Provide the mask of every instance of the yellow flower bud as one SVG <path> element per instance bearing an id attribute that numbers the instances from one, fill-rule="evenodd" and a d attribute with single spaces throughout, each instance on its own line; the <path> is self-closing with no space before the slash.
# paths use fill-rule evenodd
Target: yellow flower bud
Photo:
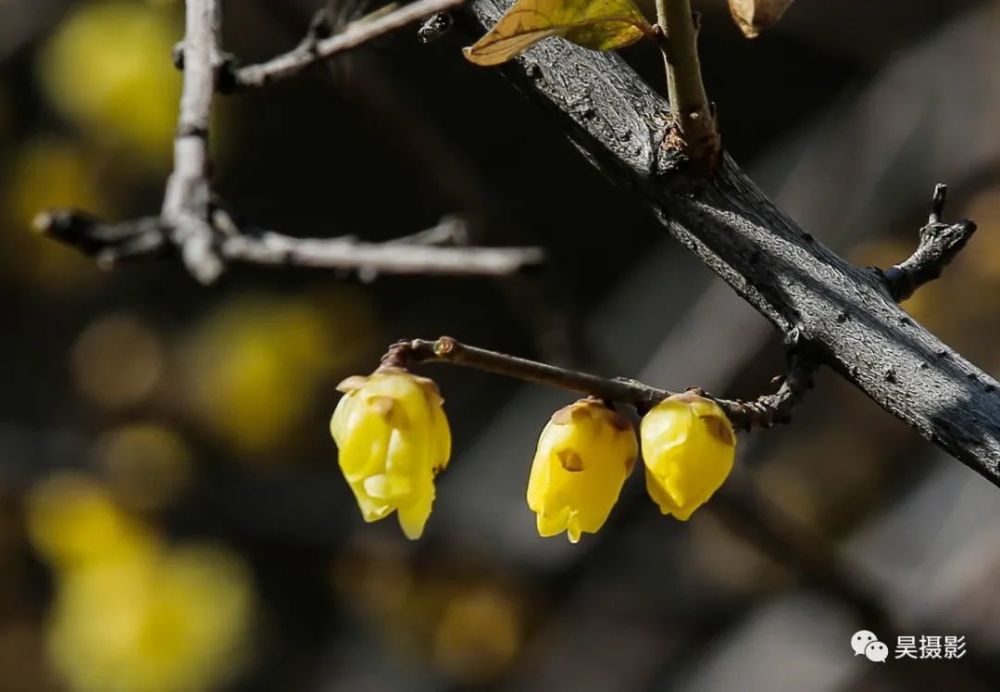
<path id="1" fill-rule="evenodd" d="M 403 369 L 383 367 L 368 377 L 350 377 L 337 387 L 346 394 L 338 404 L 331 420 L 331 433 L 339 449 L 339 465 L 356 497 L 364 519 L 369 522 L 382 519 L 396 509 L 401 527 L 409 539 L 419 538 L 430 514 L 435 494 L 434 476 L 447 465 L 451 447 L 450 429 L 442 408 L 443 400 L 436 385 L 429 379 L 415 376 Z"/>
<path id="2" fill-rule="evenodd" d="M 546 537 L 566 531 L 570 542 L 577 543 L 582 532 L 595 533 L 604 524 L 619 495 L 625 480 L 635 464 L 638 448 L 634 428 L 627 419 L 596 400 L 583 399 L 556 412 L 541 433 L 532 465 L 527 492 L 528 505 L 537 515 L 537 528 L 540 535 Z"/>
<path id="3" fill-rule="evenodd" d="M 725 480 L 731 471 L 735 454 L 735 437 L 730 421 L 715 402 L 690 392 L 684 392 L 667 398 L 648 412 L 641 421 L 640 434 L 646 473 L 647 492 L 665 514 L 673 514 L 677 519 L 687 520 L 696 509 L 706 502 Z"/>

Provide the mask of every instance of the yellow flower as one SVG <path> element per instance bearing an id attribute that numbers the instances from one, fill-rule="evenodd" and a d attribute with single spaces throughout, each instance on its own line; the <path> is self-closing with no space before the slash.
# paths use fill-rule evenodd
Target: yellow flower
<path id="1" fill-rule="evenodd" d="M 715 402 L 690 392 L 670 396 L 651 410 L 642 419 L 640 430 L 642 449 L 646 470 L 646 483 L 648 492 L 664 514 L 673 514 L 677 519 L 687 520 L 696 509 L 707 501 L 726 479 L 732 468 L 735 452 L 735 436 L 728 418 Z"/>
<path id="2" fill-rule="evenodd" d="M 450 429 L 442 408 L 443 401 L 437 387 L 431 380 L 415 376 L 400 368 L 383 367 L 368 377 L 350 377 L 337 387 L 345 393 L 336 408 L 331 421 L 331 433 L 339 449 L 339 464 L 357 500 L 364 519 L 369 522 L 382 519 L 396 509 L 401 527 L 409 539 L 419 538 L 430 514 L 435 494 L 434 478 L 448 463 L 451 445 Z"/>
<path id="3" fill-rule="evenodd" d="M 566 531 L 570 542 L 576 543 L 583 532 L 595 533 L 605 522 L 637 457 L 638 449 L 633 426 L 623 417 L 596 400 L 583 399 L 556 412 L 541 433 L 531 469 L 527 493 L 528 506 L 537 514 L 537 527 L 540 535 L 546 537 Z"/>

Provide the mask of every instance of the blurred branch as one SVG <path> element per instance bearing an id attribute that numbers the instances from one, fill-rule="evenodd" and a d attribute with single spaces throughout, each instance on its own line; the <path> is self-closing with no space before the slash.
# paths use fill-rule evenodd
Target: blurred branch
<path id="1" fill-rule="evenodd" d="M 318 238 L 298 238 L 270 231 L 250 229 L 240 233 L 225 214 L 216 210 L 211 228 L 213 248 L 221 267 L 229 263 L 307 267 L 358 271 L 365 280 L 379 273 L 396 274 L 428 274 L 462 276 L 506 276 L 543 260 L 543 252 L 537 248 L 502 248 L 454 247 L 464 239 L 464 223 L 454 217 L 445 218 L 436 226 L 418 233 L 382 243 L 362 242 L 352 237 Z M 163 254 L 172 247 L 160 219 L 151 217 L 115 224 L 102 223 L 82 213 L 70 210 L 56 210 L 39 215 L 35 222 L 38 230 L 95 258 L 103 266 L 110 266 L 120 260 Z"/>
<path id="2" fill-rule="evenodd" d="M 753 479 L 746 474 L 733 474 L 706 508 L 714 514 L 735 534 L 742 538 L 776 563 L 783 566 L 804 580 L 836 596 L 856 610 L 860 620 L 874 629 L 894 630 L 894 618 L 878 595 L 877 582 L 864 574 L 860 566 L 845 558 L 826 538 L 809 529 L 800 519 L 788 515 L 761 493 Z"/>
<path id="3" fill-rule="evenodd" d="M 221 28 L 221 8 L 219 0 L 187 0 L 186 5 L 186 29 L 183 43 L 184 75 L 180 111 L 174 150 L 174 169 L 167 182 L 161 216 L 162 225 L 171 233 L 173 241 L 180 247 L 183 260 L 189 271 L 202 283 L 210 283 L 222 272 L 222 264 L 213 246 L 213 232 L 208 222 L 210 198 L 208 141 L 212 101 L 215 88 L 216 70 L 221 63 L 219 36 Z"/>
<path id="4" fill-rule="evenodd" d="M 340 32 L 328 37 L 323 37 L 323 22 L 314 22 L 310 31 L 300 44 L 290 51 L 260 64 L 246 66 L 235 70 L 232 82 L 236 88 L 260 87 L 277 80 L 293 76 L 310 66 L 356 48 L 405 26 L 459 5 L 465 0 L 419 0 L 392 11 L 372 18 L 363 18 L 349 24 Z"/>
<path id="5" fill-rule="evenodd" d="M 618 55 L 589 51 L 563 41 L 543 42 L 502 69 L 523 91 L 561 120 L 577 147 L 609 180 L 638 195 L 651 207 L 665 228 L 788 338 L 798 334 L 801 352 L 818 364 L 827 364 L 885 409 L 993 483 L 1000 486 L 1000 384 L 917 324 L 896 304 L 881 275 L 850 264 L 799 227 L 755 186 L 725 154 L 712 178 L 687 175 L 679 168 L 676 153 L 666 145 L 673 117 L 667 104 Z M 464 14 L 478 34 L 494 24 L 509 5 L 501 0 L 476 0 Z M 583 99 L 589 108 L 578 108 Z"/>
<path id="6" fill-rule="evenodd" d="M 381 359 L 384 366 L 404 367 L 410 363 L 438 362 L 467 367 L 526 381 L 549 385 L 636 407 L 642 413 L 674 393 L 625 378 L 612 379 L 467 345 L 446 336 L 433 341 L 418 339 L 396 342 Z M 791 411 L 812 384 L 812 368 L 791 351 L 789 373 L 781 378 L 782 384 L 777 391 L 750 401 L 730 400 L 713 397 L 701 390 L 697 392 L 716 401 L 736 428 L 749 430 L 754 427 L 770 427 L 776 422 L 787 422 Z"/>
<path id="7" fill-rule="evenodd" d="M 882 272 L 890 293 L 896 301 L 902 301 L 912 296 L 916 289 L 929 281 L 939 278 L 943 270 L 963 248 L 977 228 L 975 223 L 966 219 L 954 224 L 946 224 L 941 221 L 946 200 L 947 186 L 939 183 L 935 188 L 928 222 L 919 232 L 920 241 L 917 248 L 911 256 L 899 264 L 893 266 Z"/>
<path id="8" fill-rule="evenodd" d="M 223 211 L 213 206 L 210 181 L 209 130 L 214 91 L 234 77 L 229 56 L 220 52 L 221 8 L 219 0 L 189 0 L 186 4 L 186 35 L 174 58 L 185 71 L 177 132 L 175 139 L 174 170 L 168 178 L 160 216 L 109 225 L 75 210 L 53 210 L 40 214 L 35 221 L 36 229 L 95 257 L 106 267 L 119 260 L 162 253 L 172 246 L 178 249 L 188 271 L 204 285 L 215 281 L 230 261 L 263 265 L 315 267 L 358 271 L 365 280 L 379 273 L 502 276 L 542 261 L 543 253 L 539 248 L 441 247 L 466 236 L 456 219 L 419 234 L 384 243 L 365 243 L 352 238 L 313 239 L 297 238 L 269 231 L 251 230 L 242 233 Z M 352 47 L 457 3 L 461 0 L 426 0 L 372 20 L 353 23 L 339 36 L 301 48 L 318 59 Z M 257 68 L 247 68 L 250 75 L 285 75 L 301 69 L 295 51 Z"/>

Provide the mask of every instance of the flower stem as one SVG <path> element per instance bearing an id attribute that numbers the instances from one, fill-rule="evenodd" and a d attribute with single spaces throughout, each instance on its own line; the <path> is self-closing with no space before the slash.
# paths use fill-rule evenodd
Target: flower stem
<path id="1" fill-rule="evenodd" d="M 702 79 L 697 44 L 698 32 L 689 0 L 656 0 L 657 20 L 661 31 L 667 35 L 660 43 L 664 56 L 667 78 L 669 102 L 677 117 L 686 153 L 697 169 L 707 174 L 716 168 L 721 150 L 721 142 L 713 107 L 709 102 Z"/>
<path id="2" fill-rule="evenodd" d="M 382 359 L 383 366 L 400 367 L 420 363 L 446 363 L 493 373 L 525 381 L 548 385 L 632 406 L 643 413 L 674 393 L 627 378 L 606 378 L 464 344 L 451 337 L 445 336 L 433 341 L 419 339 L 399 341 L 390 348 Z M 811 385 L 812 368 L 793 358 L 788 373 L 781 378 L 782 383 L 776 391 L 749 401 L 720 399 L 698 390 L 700 394 L 716 401 L 736 428 L 768 427 L 787 420 L 792 409 Z"/>

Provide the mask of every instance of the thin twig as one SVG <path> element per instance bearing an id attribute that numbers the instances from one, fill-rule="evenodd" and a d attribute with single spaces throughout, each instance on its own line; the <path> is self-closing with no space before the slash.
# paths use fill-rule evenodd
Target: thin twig
<path id="1" fill-rule="evenodd" d="M 928 222 L 919 232 L 920 241 L 917 248 L 911 256 L 902 262 L 885 270 L 883 275 L 891 296 L 898 302 L 909 298 L 919 287 L 939 277 L 944 269 L 964 247 L 978 227 L 973 221 L 966 219 L 953 224 L 948 224 L 941 221 L 947 196 L 947 186 L 939 183 L 935 188 Z"/>
<path id="2" fill-rule="evenodd" d="M 656 34 L 663 53 L 667 76 L 669 102 L 678 119 L 684 150 L 691 162 L 702 172 L 714 172 L 721 150 L 721 142 L 713 107 L 709 102 L 703 82 L 697 44 L 698 31 L 689 0 L 655 0 L 659 29 Z"/>
<path id="3" fill-rule="evenodd" d="M 236 70 L 234 77 L 235 88 L 259 87 L 274 81 L 292 76 L 313 64 L 346 52 L 417 21 L 460 5 L 465 0 L 419 0 L 389 13 L 367 20 L 363 19 L 350 24 L 339 34 L 320 40 L 313 32 L 295 48 L 263 63 L 243 67 Z"/>
<path id="4" fill-rule="evenodd" d="M 219 0 L 189 0 L 186 4 L 186 28 L 183 46 L 184 76 L 179 118 L 174 150 L 174 169 L 167 182 L 161 214 L 162 223 L 180 249 L 183 260 L 189 271 L 202 283 L 211 283 L 221 273 L 223 266 L 213 247 L 213 232 L 209 223 L 210 193 L 209 177 L 210 163 L 208 148 L 209 128 L 216 70 L 221 61 L 219 42 L 221 11 Z"/>
<path id="5" fill-rule="evenodd" d="M 544 256 L 541 248 L 527 247 L 494 248 L 454 246 L 464 242 L 464 222 L 456 217 L 448 217 L 430 229 L 382 243 L 363 242 L 349 236 L 329 238 L 298 238 L 274 232 L 254 229 L 241 232 L 228 217 L 217 210 L 214 221 L 219 228 L 211 227 L 218 260 L 222 266 L 231 263 L 309 267 L 356 271 L 366 280 L 378 274 L 421 274 L 463 276 L 506 276 L 542 261 Z M 36 229 L 97 259 L 102 266 L 109 267 L 118 261 L 162 254 L 173 247 L 159 218 L 151 217 L 115 224 L 103 223 L 87 215 L 70 210 L 54 210 L 39 215 L 35 221 Z"/>
<path id="6" fill-rule="evenodd" d="M 384 245 L 411 245 L 442 246 L 466 246 L 469 242 L 469 236 L 468 225 L 463 217 L 453 215 L 442 218 L 438 224 L 425 230 L 406 236 L 399 237 L 385 242 Z"/>
<path id="7" fill-rule="evenodd" d="M 442 337 L 434 341 L 417 339 L 398 342 L 391 346 L 382 360 L 383 366 L 400 367 L 415 363 L 446 363 L 494 373 L 521 380 L 553 386 L 636 407 L 642 413 L 675 393 L 626 378 L 607 378 L 467 345 L 449 337 Z M 748 430 L 754 427 L 770 427 L 777 422 L 787 422 L 791 410 L 801 399 L 804 393 L 811 385 L 812 367 L 793 358 L 789 371 L 782 379 L 783 383 L 777 391 L 750 401 L 728 400 L 712 396 L 698 389 L 700 393 L 716 401 L 736 428 Z"/>
<path id="8" fill-rule="evenodd" d="M 427 274 L 461 276 L 506 276 L 517 272 L 527 266 L 540 263 L 543 257 L 541 249 L 528 247 L 524 248 L 447 247 L 409 242 L 365 243 L 352 240 L 298 238 L 267 231 L 257 234 L 243 234 L 223 239 L 219 250 L 226 261 L 268 265 L 277 265 L 356 270 L 362 272 L 362 278 L 369 279 L 379 273 L 400 274 Z"/>

